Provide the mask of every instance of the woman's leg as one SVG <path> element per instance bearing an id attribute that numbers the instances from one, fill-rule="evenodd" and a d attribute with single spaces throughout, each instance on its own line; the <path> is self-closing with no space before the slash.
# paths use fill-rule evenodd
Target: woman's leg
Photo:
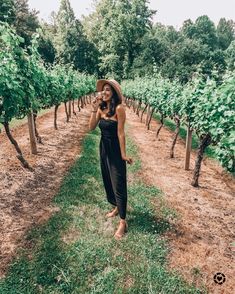
<path id="1" fill-rule="evenodd" d="M 126 170 L 126 166 L 125 162 L 118 162 L 118 164 L 110 164 L 110 176 L 115 197 L 119 215 L 121 219 L 125 220 L 126 219 L 127 199 L 127 189 Z"/>
<path id="2" fill-rule="evenodd" d="M 122 238 L 127 231 L 126 215 L 127 203 L 127 189 L 126 168 L 126 163 L 122 161 L 115 162 L 115 160 L 111 165 L 110 163 L 111 179 L 112 185 L 116 200 L 118 211 L 120 218 L 120 222 L 117 231 L 116 231 L 114 236 L 117 240 Z"/>
<path id="3" fill-rule="evenodd" d="M 116 202 L 116 200 L 112 185 L 111 176 L 110 178 L 110 173 L 107 161 L 107 159 L 101 157 L 101 162 L 100 160 L 101 168 L 101 172 L 104 185 L 104 187 L 106 192 L 106 196 L 109 203 L 115 206 L 117 205 Z"/>
<path id="4" fill-rule="evenodd" d="M 117 240 L 122 238 L 127 231 L 127 224 L 126 220 L 122 219 L 120 219 L 120 222 L 117 230 L 114 235 L 115 239 L 117 239 Z"/>
<path id="5" fill-rule="evenodd" d="M 117 206 L 115 207 L 114 207 L 112 211 L 108 212 L 106 215 L 106 217 L 113 217 L 117 215 L 118 215 L 118 210 Z"/>

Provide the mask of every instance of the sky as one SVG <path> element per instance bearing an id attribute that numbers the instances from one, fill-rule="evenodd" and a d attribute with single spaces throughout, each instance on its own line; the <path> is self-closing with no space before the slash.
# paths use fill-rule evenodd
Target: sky
<path id="1" fill-rule="evenodd" d="M 149 7 L 158 11 L 154 17 L 154 22 L 160 22 L 165 25 L 173 25 L 177 29 L 179 29 L 183 23 L 183 21 L 190 18 L 191 20 L 195 21 L 198 16 L 204 15 L 208 15 L 213 22 L 217 25 L 220 18 L 224 17 L 227 19 L 231 19 L 235 21 L 235 0 L 149 0 Z M 59 5 L 60 0 L 29 0 L 29 4 L 30 8 L 34 8 L 40 12 L 39 17 L 48 20 L 50 15 L 52 11 L 58 11 Z M 92 4 L 93 0 L 88 0 L 84 1 L 80 0 L 70 0 L 71 5 L 77 17 L 81 19 L 81 15 L 87 15 L 92 12 Z"/>

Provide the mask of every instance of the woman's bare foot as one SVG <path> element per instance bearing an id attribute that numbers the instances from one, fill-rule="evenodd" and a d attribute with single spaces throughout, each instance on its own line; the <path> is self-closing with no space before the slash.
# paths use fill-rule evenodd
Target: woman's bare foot
<path id="1" fill-rule="evenodd" d="M 111 218 L 109 217 L 113 217 L 117 215 L 118 215 L 118 209 L 116 206 L 112 211 L 106 214 L 106 217 Z"/>
<path id="2" fill-rule="evenodd" d="M 126 221 L 124 220 L 120 220 L 119 226 L 116 232 L 115 232 L 114 236 L 116 240 L 120 240 L 124 235 L 127 231 L 127 226 L 128 228 Z"/>

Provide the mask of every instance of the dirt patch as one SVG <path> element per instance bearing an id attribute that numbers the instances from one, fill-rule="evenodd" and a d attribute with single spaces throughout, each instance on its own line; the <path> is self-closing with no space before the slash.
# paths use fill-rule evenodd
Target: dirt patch
<path id="1" fill-rule="evenodd" d="M 43 145 L 38 144 L 38 155 L 31 155 L 30 152 L 28 128 L 26 124 L 16 128 L 12 131 L 13 135 L 19 144 L 25 157 L 34 169 L 33 173 L 22 168 L 16 156 L 16 152 L 4 133 L 0 133 L 0 235 L 0 277 L 4 276 L 7 266 L 16 252 L 17 248 L 24 246 L 24 238 L 25 234 L 33 225 L 42 223 L 47 221 L 54 212 L 59 209 L 50 202 L 59 189 L 62 180 L 67 171 L 80 153 L 81 147 L 81 142 L 85 134 L 88 130 L 88 125 L 90 114 L 89 109 L 84 109 L 71 119 L 70 123 L 66 123 L 64 107 L 60 106 L 58 113 L 58 131 L 55 131 L 53 125 L 53 109 L 46 114 L 38 118 L 38 129 L 43 141 Z"/>
<path id="2" fill-rule="evenodd" d="M 76 242 L 79 238 L 80 237 L 80 233 L 78 229 L 78 228 L 74 227 L 76 226 L 69 228 L 69 229 L 66 233 L 66 234 L 62 236 L 62 240 L 67 244 L 69 245 Z"/>
<path id="3" fill-rule="evenodd" d="M 175 209 L 181 217 L 177 223 L 174 222 L 175 231 L 167 234 L 170 241 L 171 251 L 169 258 L 169 268 L 178 270 L 188 282 L 193 282 L 197 286 L 205 283 L 209 293 L 233 293 L 234 287 L 234 253 L 231 248 L 230 244 L 235 241 L 234 222 L 235 192 L 235 179 L 229 175 L 214 161 L 209 159 L 204 160 L 199 181 L 201 187 L 195 188 L 190 185 L 192 177 L 195 158 L 195 151 L 191 154 L 190 171 L 184 171 L 185 144 L 183 140 L 179 139 L 175 149 L 175 158 L 171 159 L 169 153 L 172 140 L 172 133 L 165 128 L 161 130 L 158 141 L 155 134 L 158 125 L 156 121 L 151 122 L 151 128 L 148 132 L 144 123 L 140 123 L 139 117 L 127 108 L 128 133 L 138 147 L 140 158 L 142 162 L 142 170 L 139 175 L 145 180 L 145 182 L 158 187 L 164 192 L 166 200 L 169 206 Z M 225 273 L 226 281 L 223 285 L 218 285 L 213 281 L 213 277 L 218 272 Z"/>

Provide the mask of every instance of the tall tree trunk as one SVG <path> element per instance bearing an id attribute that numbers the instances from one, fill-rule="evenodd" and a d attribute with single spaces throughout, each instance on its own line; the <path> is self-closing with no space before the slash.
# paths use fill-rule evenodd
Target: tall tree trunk
<path id="1" fill-rule="evenodd" d="M 84 97 L 82 95 L 81 100 L 81 107 L 83 110 L 84 106 Z"/>
<path id="2" fill-rule="evenodd" d="M 134 100 L 132 100 L 133 113 L 134 111 L 134 114 L 136 109 L 135 106 L 136 101 Z"/>
<path id="3" fill-rule="evenodd" d="M 185 161 L 184 168 L 185 170 L 189 170 L 190 164 L 190 159 L 192 143 L 192 135 L 193 131 L 190 126 L 190 121 L 188 121 L 187 130 L 186 144 Z M 200 137 L 199 135 L 198 138 Z M 196 132 L 197 134 L 197 131 Z"/>
<path id="4" fill-rule="evenodd" d="M 162 113 L 161 115 L 161 120 L 160 121 L 161 123 L 157 131 L 156 136 L 157 138 L 159 134 L 162 127 L 163 127 L 164 123 L 164 117 Z"/>
<path id="5" fill-rule="evenodd" d="M 147 125 L 147 123 L 149 119 L 150 109 L 150 104 L 149 106 L 148 104 L 146 117 L 145 122 L 146 127 Z"/>
<path id="6" fill-rule="evenodd" d="M 129 98 L 126 97 L 125 102 L 127 107 L 129 108 Z"/>
<path id="7" fill-rule="evenodd" d="M 133 101 L 133 99 L 131 97 L 129 100 L 129 108 L 131 108 Z"/>
<path id="8" fill-rule="evenodd" d="M 68 105 L 69 103 L 68 112 L 69 118 L 71 118 L 71 100 L 69 100 L 69 101 Z"/>
<path id="9" fill-rule="evenodd" d="M 67 124 L 69 121 L 69 115 L 67 107 L 67 102 L 64 102 L 65 107 L 66 119 Z"/>
<path id="10" fill-rule="evenodd" d="M 77 103 L 78 111 L 80 112 L 81 111 L 80 104 L 80 98 L 79 98 Z"/>
<path id="11" fill-rule="evenodd" d="M 180 129 L 180 118 L 179 120 L 178 116 L 174 117 L 174 119 L 176 124 L 176 128 L 174 134 L 173 140 L 170 151 L 170 158 L 174 158 L 174 150 L 175 146 L 178 136 Z"/>
<path id="12" fill-rule="evenodd" d="M 128 98 L 126 97 L 124 97 L 124 102 L 127 107 L 128 107 Z"/>
<path id="13" fill-rule="evenodd" d="M 30 145 L 31 153 L 35 155 L 37 154 L 37 146 L 35 132 L 34 120 L 33 113 L 34 112 L 30 111 L 27 116 L 28 124 L 29 133 Z"/>
<path id="14" fill-rule="evenodd" d="M 17 157 L 21 163 L 23 167 L 29 169 L 30 171 L 34 171 L 33 170 L 28 163 L 24 158 L 21 150 L 17 142 L 13 137 L 10 131 L 9 124 L 8 122 L 5 122 L 3 123 L 7 136 L 12 144 L 13 144 L 17 153 L 17 154 L 16 158 Z"/>
<path id="15" fill-rule="evenodd" d="M 143 115 L 148 106 L 148 104 L 146 104 L 144 110 L 142 111 L 141 118 L 141 123 L 143 119 Z"/>
<path id="16" fill-rule="evenodd" d="M 73 114 L 76 115 L 75 108 L 75 102 L 73 98 L 72 102 L 72 106 Z"/>
<path id="17" fill-rule="evenodd" d="M 138 102 L 137 111 L 136 112 L 137 116 L 139 116 L 139 112 L 141 107 L 141 101 Z"/>
<path id="18" fill-rule="evenodd" d="M 211 142 L 211 137 L 209 133 L 201 138 L 197 154 L 197 158 L 196 158 L 194 171 L 193 178 L 191 185 L 195 187 L 197 187 L 199 186 L 198 182 L 201 166 L 201 164 L 203 157 L 204 152 L 207 146 L 209 146 Z"/>
<path id="19" fill-rule="evenodd" d="M 135 105 L 135 112 L 137 115 L 138 105 L 139 107 L 139 102 L 140 101 L 136 100 Z"/>
<path id="20" fill-rule="evenodd" d="M 57 113 L 59 106 L 60 105 L 55 105 L 54 114 L 54 126 L 55 130 L 58 130 L 57 123 Z"/>
<path id="21" fill-rule="evenodd" d="M 130 109 L 131 105 L 131 100 L 132 102 L 131 98 L 128 98 L 127 103 L 128 108 Z"/>
<path id="22" fill-rule="evenodd" d="M 35 133 L 36 138 L 38 143 L 43 144 L 42 141 L 41 135 L 40 137 L 38 130 L 37 129 L 36 118 L 37 120 L 37 112 L 33 112 L 34 125 Z"/>
<path id="23" fill-rule="evenodd" d="M 147 130 L 151 129 L 150 128 L 150 125 L 154 111 L 156 109 L 152 108 L 149 118 L 147 125 Z"/>

